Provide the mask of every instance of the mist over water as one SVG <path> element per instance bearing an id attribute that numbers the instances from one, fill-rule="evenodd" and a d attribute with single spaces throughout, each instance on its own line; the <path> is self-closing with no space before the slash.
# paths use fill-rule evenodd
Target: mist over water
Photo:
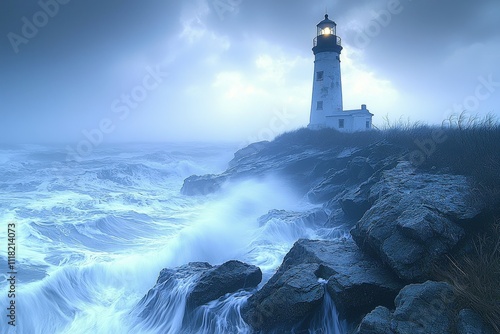
<path id="1" fill-rule="evenodd" d="M 172 283 L 169 296 L 164 296 L 169 302 L 158 311 L 142 317 L 143 307 L 139 302 L 154 285 L 162 268 L 171 268 L 195 261 L 205 261 L 215 265 L 234 259 L 260 266 L 266 281 L 274 273 L 286 253 L 298 238 L 322 238 L 324 233 L 320 228 L 309 226 L 297 214 L 314 208 L 278 180 L 248 180 L 226 186 L 217 194 L 190 197 L 179 194 L 183 180 L 190 175 L 222 172 L 236 147 L 220 146 L 203 147 L 194 145 L 124 145 L 117 147 L 102 147 L 81 162 L 65 161 L 64 148 L 33 146 L 14 147 L 0 151 L 0 219 L 3 223 L 14 222 L 17 227 L 17 242 L 16 267 L 18 272 L 16 300 L 17 310 L 17 333 L 247 333 L 251 330 L 242 320 L 239 311 L 251 292 L 240 291 L 204 305 L 188 315 L 184 314 L 185 297 L 193 278 Z M 315 331 L 336 328 L 334 333 L 342 333 L 333 304 L 326 299 L 321 316 L 313 321 Z M 0 279 L 0 305 L 7 305 L 8 276 L 2 275 Z M 0 250 L 0 266 L 7 267 L 6 246 Z M 12 328 L 4 320 L 0 324 L 1 333 L 12 333 Z M 280 216 L 267 214 L 272 209 L 285 210 L 291 214 Z M 6 241 L 7 229 L 1 228 L 0 239 Z"/>

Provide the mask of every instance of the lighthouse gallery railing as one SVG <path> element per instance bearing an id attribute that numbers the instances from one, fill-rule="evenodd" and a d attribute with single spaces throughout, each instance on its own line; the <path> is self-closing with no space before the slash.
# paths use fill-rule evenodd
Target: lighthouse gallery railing
<path id="1" fill-rule="evenodd" d="M 340 46 L 341 46 L 341 38 L 339 36 L 335 36 L 336 38 L 336 44 Z M 316 47 L 317 45 L 317 38 L 319 37 L 317 37 L 313 39 L 313 47 Z"/>

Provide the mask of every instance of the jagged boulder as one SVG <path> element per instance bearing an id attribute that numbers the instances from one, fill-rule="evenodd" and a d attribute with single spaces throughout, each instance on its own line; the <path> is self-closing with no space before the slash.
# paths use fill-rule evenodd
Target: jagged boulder
<path id="1" fill-rule="evenodd" d="M 226 178 L 222 176 L 210 175 L 196 176 L 198 175 L 192 175 L 184 180 L 183 187 L 182 185 L 181 192 L 182 194 L 191 196 L 202 195 L 206 195 L 215 192 L 219 190 L 226 179 Z"/>
<path id="2" fill-rule="evenodd" d="M 274 275 L 264 287 L 249 298 L 247 303 L 242 309 L 242 316 L 244 320 L 256 330 L 281 330 L 285 328 L 289 328 L 309 315 L 321 304 L 324 294 L 324 287 L 319 283 L 315 273 L 320 268 L 318 264 L 310 264 L 304 263 L 290 268 Z"/>
<path id="3" fill-rule="evenodd" d="M 241 289 L 255 288 L 262 281 L 262 272 L 258 267 L 233 260 L 218 266 L 213 267 L 203 272 L 188 294 L 187 305 L 191 307 L 196 307 L 225 295 L 225 294 L 235 292 Z"/>
<path id="4" fill-rule="evenodd" d="M 262 272 L 258 267 L 233 260 L 218 266 L 213 266 L 205 262 L 194 262 L 172 269 L 166 268 L 161 271 L 156 284 L 140 301 L 139 305 L 142 310 L 140 316 L 146 318 L 153 314 L 159 309 L 165 307 L 174 302 L 180 302 L 173 295 L 174 291 L 179 291 L 180 286 L 186 287 L 186 305 L 188 309 L 193 309 L 206 303 L 212 300 L 218 299 L 228 293 L 236 292 L 241 289 L 255 288 L 262 281 Z"/>
<path id="5" fill-rule="evenodd" d="M 380 181 L 372 187 L 370 196 L 377 198 L 371 207 L 363 216 L 351 231 L 351 235 L 361 249 L 377 256 L 392 269 L 401 278 L 408 281 L 423 281 L 428 278 L 432 262 L 451 251 L 465 236 L 464 225 L 479 215 L 483 207 L 481 203 L 472 200 L 471 188 L 466 177 L 457 175 L 415 173 L 413 168 L 407 163 L 400 163 L 396 168 L 386 171 Z"/>
<path id="6" fill-rule="evenodd" d="M 402 289 L 395 299 L 395 308 L 394 312 L 390 312 L 387 308 L 381 306 L 376 308 L 364 318 L 356 330 L 356 334 L 451 334 L 454 330 L 454 317 L 453 306 L 455 299 L 452 288 L 448 283 L 440 282 L 426 281 L 425 283 L 408 285 Z"/>
<path id="7" fill-rule="evenodd" d="M 276 273 L 262 289 L 249 298 L 248 302 L 242 309 L 243 319 L 257 330 L 264 330 L 290 327 L 311 314 L 322 302 L 326 283 L 326 289 L 334 301 L 342 317 L 355 317 L 367 312 L 377 305 L 383 304 L 392 307 L 394 298 L 403 284 L 389 271 L 383 268 L 380 262 L 365 256 L 351 239 L 325 241 L 301 239 L 297 241 L 285 257 L 282 264 Z"/>
<path id="8" fill-rule="evenodd" d="M 346 167 L 346 174 L 349 182 L 353 182 L 360 183 L 367 180 L 374 172 L 373 168 L 370 164 L 368 158 L 361 156 L 357 156 L 350 160 Z"/>
<path id="9" fill-rule="evenodd" d="M 371 312 L 365 316 L 357 329 L 355 334 L 395 334 L 391 329 L 391 325 L 392 315 L 391 311 L 387 308 L 383 306 L 378 306 Z"/>
<path id="10" fill-rule="evenodd" d="M 347 216 L 356 220 L 359 220 L 371 206 L 372 204 L 369 199 L 370 189 L 374 182 L 367 181 L 356 187 L 348 189 L 343 193 L 341 198 L 339 201 L 341 207 L 343 211 Z"/>
<path id="11" fill-rule="evenodd" d="M 382 159 L 378 150 L 382 149 L 384 152 L 388 147 L 385 145 L 374 145 L 372 154 L 370 154 L 370 158 L 366 159 L 362 164 L 368 164 L 368 166 L 361 169 L 362 173 L 360 175 L 363 177 L 354 178 L 355 181 L 352 186 L 346 188 L 340 196 L 339 203 L 344 213 L 352 219 L 359 220 L 378 198 L 379 192 L 371 189 L 377 189 L 380 181 L 384 174 L 384 171 L 392 169 L 396 166 L 399 155 L 386 157 Z M 368 161 L 373 160 L 376 168 L 372 168 Z M 368 175 L 370 177 L 365 180 Z"/>

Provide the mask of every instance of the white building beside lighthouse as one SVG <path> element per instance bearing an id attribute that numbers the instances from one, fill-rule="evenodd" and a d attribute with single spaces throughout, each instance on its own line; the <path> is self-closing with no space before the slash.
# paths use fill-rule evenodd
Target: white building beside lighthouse
<path id="1" fill-rule="evenodd" d="M 372 128 L 372 114 L 366 109 L 366 105 L 361 105 L 361 109 L 353 110 L 343 110 L 341 77 L 340 64 L 340 54 L 342 50 L 341 42 L 341 38 L 336 35 L 336 23 L 328 18 L 326 13 L 325 19 L 317 25 L 317 36 L 313 42 L 313 52 L 315 56 L 313 86 L 309 128 L 313 129 L 328 128 L 334 128 L 340 131 L 350 132 L 367 130 Z"/>

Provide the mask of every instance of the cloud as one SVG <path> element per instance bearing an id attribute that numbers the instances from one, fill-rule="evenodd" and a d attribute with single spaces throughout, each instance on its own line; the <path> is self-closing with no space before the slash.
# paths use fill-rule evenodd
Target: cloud
<path id="1" fill-rule="evenodd" d="M 330 17 L 338 23 L 337 30 L 344 47 L 341 57 L 344 104 L 345 108 L 356 108 L 365 102 L 378 119 L 386 114 L 395 119 L 401 116 L 439 124 L 444 111 L 474 93 L 479 77 L 493 75 L 493 80 L 500 81 L 496 56 L 500 53 L 500 24 L 497 20 L 500 6 L 497 0 L 484 0 L 480 2 L 386 0 L 324 1 L 277 1 L 219 0 L 230 7 L 222 13 L 216 9 L 214 0 L 188 0 L 180 2 L 113 0 L 102 2 L 92 0 L 83 2 L 70 2 L 15 55 L 6 37 L 0 41 L 2 54 L 0 92 L 1 110 L 0 141 L 78 141 L 83 129 L 92 128 L 111 113 L 110 102 L 140 83 L 147 68 L 161 65 L 168 74 L 165 82 L 144 101 L 133 117 L 122 123 L 106 140 L 113 141 L 149 140 L 247 140 L 267 131 L 283 109 L 289 116 L 283 131 L 307 125 L 309 116 L 314 56 L 311 50 L 317 23 L 322 19 L 327 5 Z M 39 9 L 39 5 L 7 1 L 0 4 L 0 31 L 4 36 L 10 31 L 21 32 L 22 16 L 31 17 Z M 500 93 L 494 90 L 476 111 L 498 111 Z M 363 33 L 369 37 L 368 43 L 359 43 Z"/>

